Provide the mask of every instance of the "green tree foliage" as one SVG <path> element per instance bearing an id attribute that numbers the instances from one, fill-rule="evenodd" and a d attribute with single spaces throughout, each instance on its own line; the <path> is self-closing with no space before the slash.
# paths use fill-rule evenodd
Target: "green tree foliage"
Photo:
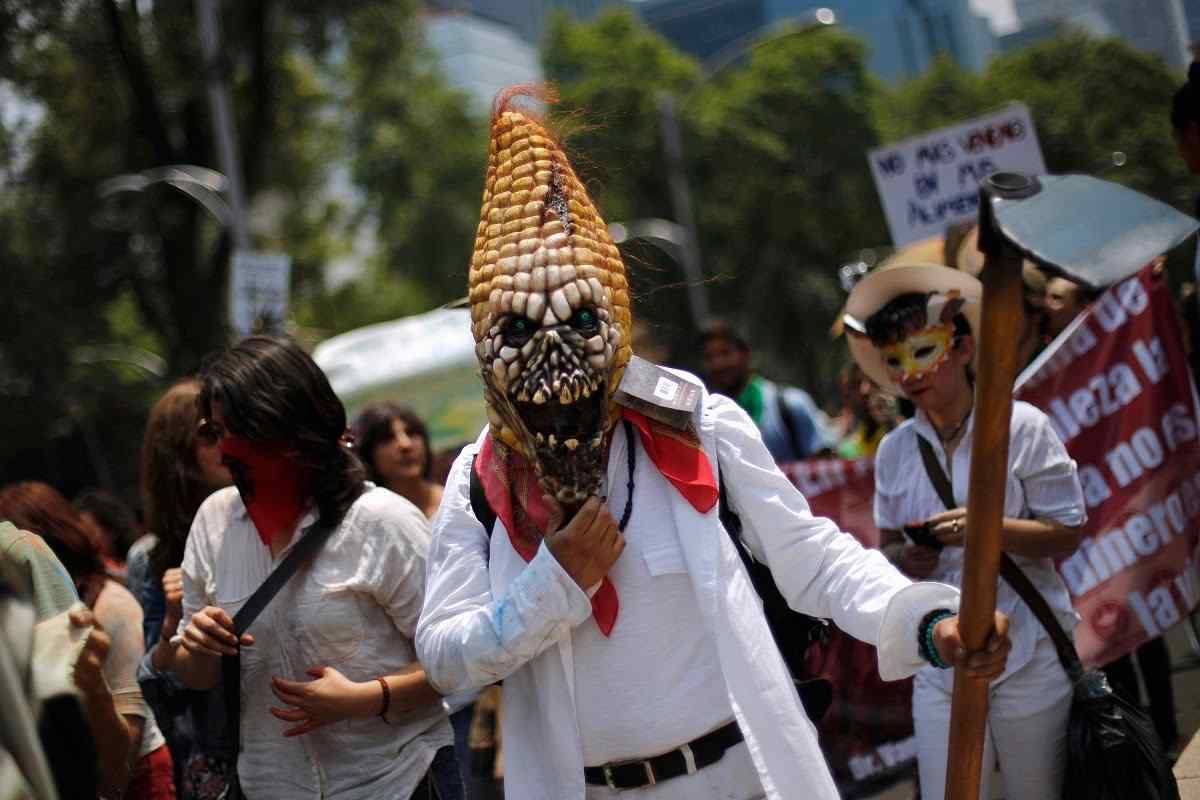
<path id="1" fill-rule="evenodd" d="M 940 59 L 927 74 L 884 95 L 879 102 L 879 125 L 886 141 L 892 141 L 994 109 L 1006 102 L 1020 101 L 1030 108 L 1048 170 L 1055 173 L 1090 173 L 1125 185 L 1191 212 L 1192 182 L 1174 147 L 1169 120 L 1170 99 L 1183 80 L 1162 62 L 1115 39 L 1092 39 L 1081 33 L 1071 33 L 995 59 L 981 75 L 974 76 L 946 59 Z M 1123 152 L 1128 160 L 1123 167 L 1114 167 L 1112 153 Z"/>
<path id="2" fill-rule="evenodd" d="M 547 78 L 556 83 L 562 99 L 555 120 L 570 133 L 568 143 L 608 221 L 672 216 L 657 102 L 661 92 L 671 92 L 676 99 L 704 266 L 711 280 L 705 288 L 714 311 L 740 322 L 756 345 L 759 359 L 772 374 L 811 385 L 831 381 L 838 359 L 805 357 L 830 350 L 827 329 L 842 299 L 834 277 L 839 263 L 862 246 L 879 243 L 885 233 L 863 152 L 877 143 L 871 108 L 873 88 L 865 70 L 863 46 L 854 38 L 832 31 L 780 36 L 756 48 L 745 61 L 705 79 L 698 63 L 680 53 L 627 12 L 614 11 L 582 25 L 559 17 L 551 26 L 542 48 Z M 647 248 L 626 250 L 638 315 L 669 341 L 673 358 L 696 367 L 695 337 L 678 266 Z"/>
<path id="3" fill-rule="evenodd" d="M 827 331 L 844 299 L 836 279 L 837 267 L 861 248 L 880 244 L 886 236 L 865 153 L 879 142 L 872 116 L 874 86 L 867 73 L 865 48 L 859 40 L 834 29 L 782 35 L 760 45 L 750 52 L 748 63 L 705 85 L 686 108 L 694 109 L 697 142 L 694 172 L 700 232 L 708 272 L 722 277 L 713 294 L 718 311 L 739 320 L 758 349 L 760 362 L 774 374 L 820 390 L 830 387 L 842 363 Z"/>
<path id="4" fill-rule="evenodd" d="M 190 198 L 164 183 L 102 199 L 97 188 L 107 179 L 176 163 L 218 167 L 193 2 L 148 3 L 131 0 L 0 0 L 0 88 L 28 110 L 29 126 L 0 132 L 0 229 L 0 290 L 13 307 L 0 339 L 0 411 L 4 412 L 2 476 L 44 475 L 70 490 L 79 481 L 100 479 L 124 487 L 133 485 L 138 441 L 147 404 L 171 377 L 197 369 L 203 355 L 228 341 L 226 298 L 231 242 L 225 229 Z M 416 303 L 445 299 L 425 286 L 437 271 L 455 268 L 455 289 L 461 287 L 478 198 L 478 159 L 455 142 L 484 142 L 464 119 L 460 99 L 446 91 L 415 42 L 415 4 L 367 0 L 241 0 L 221 3 L 222 63 L 231 92 L 254 247 L 292 255 L 295 318 L 328 333 L 417 310 Z M 377 222 L 393 271 L 368 263 L 362 282 L 329 293 L 324 282 L 325 265 L 348 256 L 362 224 Z M 74 458 L 52 457 L 63 446 Z M 92 457 L 80 458 L 83 443 Z"/>
<path id="5" fill-rule="evenodd" d="M 441 304 L 465 294 L 467 269 L 473 245 L 487 148 L 487 125 L 483 116 L 472 113 L 464 93 L 449 90 L 431 65 L 420 38 L 412 2 L 375 4 L 349 17 L 345 26 L 350 46 L 343 71 L 346 93 L 354 178 L 367 197 L 367 212 L 378 225 L 382 262 L 387 273 L 425 286 L 432 300 Z"/>
<path id="6" fill-rule="evenodd" d="M 685 93 L 699 75 L 698 65 L 637 20 L 630 10 L 617 10 L 606 13 L 590 23 L 574 23 L 562 12 L 553 15 L 543 43 L 543 63 L 546 79 L 557 88 L 560 98 L 551 120 L 566 137 L 583 178 L 609 221 L 670 216 L 657 102 L 660 92 Z"/>

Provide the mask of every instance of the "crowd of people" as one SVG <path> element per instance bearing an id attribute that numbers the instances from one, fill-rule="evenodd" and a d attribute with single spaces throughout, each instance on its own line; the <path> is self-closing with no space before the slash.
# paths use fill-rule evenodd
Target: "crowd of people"
<path id="1" fill-rule="evenodd" d="M 704 377 L 630 360 L 631 317 L 624 265 L 568 161 L 538 120 L 502 99 L 497 104 L 480 236 L 470 274 L 470 303 L 490 424 L 439 477 L 425 422 L 398 402 L 373 402 L 352 420 L 312 357 L 288 339 L 254 335 L 225 348 L 163 394 L 150 411 L 141 448 L 139 511 L 101 490 L 71 500 L 46 483 L 22 482 L 0 488 L 0 616 L 16 681 L 42 712 L 38 753 L 3 742 L 34 795 L 50 774 L 60 797 L 124 797 L 132 800 L 332 797 L 337 798 L 533 798 L 761 798 L 837 796 L 792 667 L 779 657 L 779 629 L 764 618 L 765 590 L 748 577 L 757 564 L 789 609 L 824 620 L 877 647 L 884 679 L 911 676 L 921 798 L 943 797 L 954 666 L 991 685 L 984 764 L 998 766 L 1009 800 L 1057 799 L 1064 779 L 1072 688 L 1048 635 L 1016 592 L 1000 581 L 994 627 L 985 649 L 967 653 L 958 630 L 981 301 L 977 228 L 963 224 L 919 248 L 899 252 L 852 287 L 843 316 L 849 355 L 839 377 L 840 407 L 829 415 L 804 391 L 757 373 L 750 343 L 731 323 L 712 322 L 695 341 Z M 1076 549 L 1087 515 L 1075 464 L 1043 412 L 1020 401 L 1013 407 L 1001 543 L 1068 631 L 1078 620 L 1053 560 Z M 812 511 L 778 465 L 827 457 L 875 459 L 874 517 L 883 545 L 871 551 Z M 1013 344 L 1026 365 L 1094 299 L 1084 288 L 1024 265 L 1024 323 Z M 1112 683 L 1137 701 L 1139 664 L 1163 748 L 1179 748 L 1165 644 L 1158 638 L 1107 668 Z M 681 427 L 647 406 L 622 405 L 615 390 L 632 369 L 654 370 L 655 394 L 667 402 L 690 387 L 698 399 Z M 51 714 L 53 683 L 33 681 L 40 636 L 70 649 L 69 680 L 79 713 Z M 1173 117 L 1184 156 L 1200 145 L 1200 89 L 1189 81 Z M 84 743 L 65 754 L 63 738 Z"/>

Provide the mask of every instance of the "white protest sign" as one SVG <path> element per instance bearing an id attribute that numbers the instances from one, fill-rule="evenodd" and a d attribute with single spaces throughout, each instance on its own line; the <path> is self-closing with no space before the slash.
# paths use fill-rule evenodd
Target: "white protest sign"
<path id="1" fill-rule="evenodd" d="M 235 252 L 232 260 L 230 282 L 230 323 L 239 336 L 253 333 L 282 333 L 288 305 L 291 258 L 282 254 L 267 254 L 240 250 Z"/>
<path id="2" fill-rule="evenodd" d="M 947 225 L 978 216 L 978 183 L 985 176 L 1000 170 L 1044 174 L 1046 170 L 1029 109 L 1022 104 L 1013 103 L 994 113 L 904 140 L 869 152 L 868 159 L 884 209 L 893 242 L 898 247 L 944 233 Z"/>

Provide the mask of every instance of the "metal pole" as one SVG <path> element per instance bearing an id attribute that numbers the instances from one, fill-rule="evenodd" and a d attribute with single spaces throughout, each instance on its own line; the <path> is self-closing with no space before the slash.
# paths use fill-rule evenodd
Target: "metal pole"
<path id="1" fill-rule="evenodd" d="M 684 168 L 683 147 L 676 114 L 675 98 L 669 92 L 660 92 L 657 101 L 663 145 L 667 160 L 668 179 L 675 221 L 681 226 L 683 234 L 680 244 L 681 264 L 686 276 L 689 301 L 694 327 L 701 329 L 709 317 L 707 300 L 703 284 L 704 277 L 689 183 Z"/>
<path id="2" fill-rule="evenodd" d="M 218 16 L 218 0 L 196 0 L 196 8 L 210 110 L 221 169 L 228 182 L 228 191 L 231 208 L 230 228 L 236 250 L 249 250 L 249 239 L 246 223 L 246 207 L 232 111 L 225 76 L 220 60 L 220 34 Z"/>

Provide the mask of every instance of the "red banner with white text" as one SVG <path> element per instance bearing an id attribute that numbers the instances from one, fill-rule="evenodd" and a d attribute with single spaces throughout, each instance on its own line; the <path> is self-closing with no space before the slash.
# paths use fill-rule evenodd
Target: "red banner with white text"
<path id="1" fill-rule="evenodd" d="M 855 788 L 907 773 L 916 756 L 911 711 L 911 680 L 884 682 L 879 676 L 875 648 L 831 627 L 830 640 L 822 646 L 809 649 L 807 663 L 809 675 L 829 679 L 834 687 L 833 703 L 818 728 L 821 746 L 844 796 L 855 795 Z M 815 515 L 829 517 L 867 547 L 879 547 L 880 537 L 873 518 L 874 466 L 872 458 L 858 460 L 818 459 L 782 465 L 783 471 L 806 497 Z"/>
<path id="2" fill-rule="evenodd" d="M 1088 512 L 1084 541 L 1075 553 L 1058 564 L 1082 621 L 1075 631 L 1076 646 L 1087 665 L 1104 665 L 1158 636 L 1196 608 L 1200 586 L 1196 557 L 1200 503 L 1200 447 L 1194 390 L 1178 322 L 1165 278 L 1148 269 L 1110 288 L 1077 319 L 1053 354 L 1019 387 L 1016 397 L 1043 409 L 1077 463 Z"/>
<path id="3" fill-rule="evenodd" d="M 1082 621 L 1074 633 L 1081 656 L 1088 665 L 1104 665 L 1164 632 L 1200 604 L 1197 546 L 1200 542 L 1200 420 L 1179 326 L 1165 279 L 1148 269 L 1112 287 L 1085 311 L 1019 388 L 1016 397 L 1044 410 L 1078 466 L 1089 517 L 1080 549 L 1058 564 Z M 834 686 L 834 702 L 819 728 L 822 747 L 843 792 L 903 772 L 915 757 L 911 717 L 911 681 L 885 683 L 879 679 L 875 649 L 835 630 L 826 646 L 809 650 L 809 674 L 830 679 Z M 872 460 L 815 459 L 781 466 L 808 500 L 815 515 L 827 516 L 870 548 L 880 545 L 873 519 L 874 470 Z"/>

